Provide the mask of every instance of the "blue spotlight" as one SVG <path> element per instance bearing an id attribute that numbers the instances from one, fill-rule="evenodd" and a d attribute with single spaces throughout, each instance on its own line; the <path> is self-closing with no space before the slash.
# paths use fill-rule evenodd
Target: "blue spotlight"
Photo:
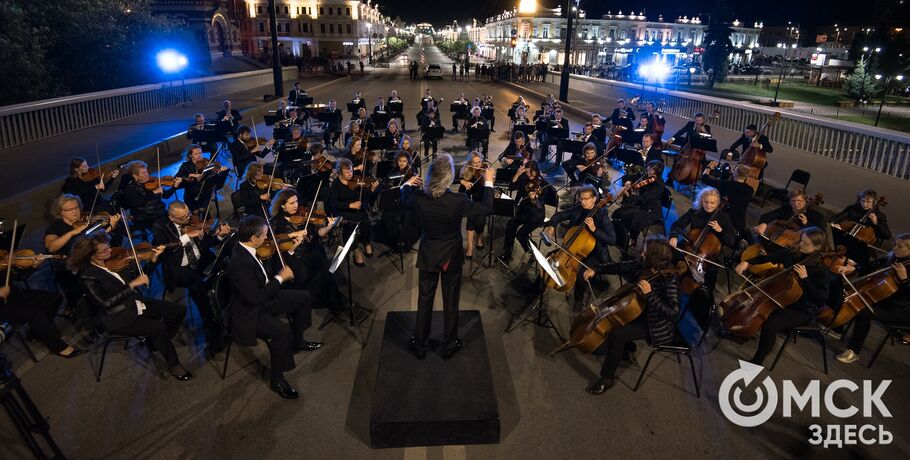
<path id="1" fill-rule="evenodd" d="M 188 60 L 185 55 L 173 49 L 164 49 L 166 50 L 159 51 L 156 56 L 156 65 L 165 73 L 180 73 L 188 64 Z"/>

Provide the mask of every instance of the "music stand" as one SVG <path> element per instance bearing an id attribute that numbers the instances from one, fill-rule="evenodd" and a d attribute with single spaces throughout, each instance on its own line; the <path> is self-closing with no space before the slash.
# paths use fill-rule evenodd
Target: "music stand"
<path id="1" fill-rule="evenodd" d="M 395 148 L 393 143 L 393 139 L 385 137 L 370 137 L 367 141 L 367 149 L 372 151 L 375 150 L 389 150 Z"/>
<path id="2" fill-rule="evenodd" d="M 363 333 L 361 325 L 366 319 L 368 315 L 372 314 L 374 310 L 361 306 L 353 301 L 353 294 L 351 272 L 351 267 L 352 263 L 348 257 L 350 254 L 350 250 L 356 237 L 360 224 L 358 223 L 344 245 L 338 248 L 329 268 L 329 272 L 333 274 L 336 272 L 341 263 L 347 260 L 347 272 L 348 300 L 347 311 L 350 315 L 349 325 L 357 329 L 363 349 L 366 345 L 366 338 Z M 329 314 L 320 325 L 318 329 L 321 330 L 329 323 L 345 311 L 341 309 L 337 311 Z M 356 315 L 359 310 L 367 313 L 367 315 L 358 320 Z"/>
<path id="3" fill-rule="evenodd" d="M 451 112 L 460 116 L 463 117 L 465 116 L 467 112 L 468 104 L 464 103 L 452 102 L 454 103 L 450 103 L 450 112 Z"/>
<path id="4" fill-rule="evenodd" d="M 434 127 L 426 127 L 422 128 L 424 135 L 424 140 L 431 141 L 435 140 L 437 141 L 443 138 L 445 132 L 445 128 L 441 126 Z"/>
<path id="5" fill-rule="evenodd" d="M 394 114 L 399 115 L 403 113 L 403 102 L 399 101 L 397 102 L 388 102 L 389 110 L 392 114 Z"/>
<path id="6" fill-rule="evenodd" d="M 717 142 L 714 138 L 709 135 L 697 135 L 690 140 L 691 148 L 704 150 L 710 152 L 717 152 Z"/>
<path id="7" fill-rule="evenodd" d="M 568 138 L 569 134 L 569 128 L 565 128 L 552 126 L 548 126 L 547 130 L 546 130 L 548 137 L 555 139 L 564 139 Z"/>
<path id="8" fill-rule="evenodd" d="M 515 169 L 507 168 L 497 168 L 494 180 L 494 187 L 507 187 L 511 184 L 512 178 L 515 173 Z"/>
<path id="9" fill-rule="evenodd" d="M 350 113 L 356 113 L 360 109 L 361 105 L 357 103 L 350 102 L 346 104 L 347 111 Z"/>
<path id="10" fill-rule="evenodd" d="M 481 116 L 487 120 L 492 120 L 494 117 L 494 108 L 492 107 L 486 107 L 481 109 Z"/>
<path id="11" fill-rule="evenodd" d="M 297 103 L 298 106 L 306 106 L 314 103 L 314 98 L 310 96 L 304 96 L 298 98 Z"/>
<path id="12" fill-rule="evenodd" d="M 534 133 L 536 129 L 536 125 L 526 124 L 521 125 L 513 125 L 513 136 L 515 131 L 523 132 L 528 139 Z"/>
<path id="13" fill-rule="evenodd" d="M 370 116 L 374 129 L 380 129 L 386 131 L 390 117 L 388 112 L 375 112 Z M 374 128 L 376 127 L 382 127 L 380 128 Z"/>
<path id="14" fill-rule="evenodd" d="M 622 137 L 624 143 L 631 144 L 641 144 L 643 137 L 646 133 L 646 130 L 642 128 L 637 128 L 623 133 Z"/>
<path id="15" fill-rule="evenodd" d="M 531 323 L 539 327 L 549 328 L 555 331 L 560 340 L 565 341 L 565 339 L 549 315 L 545 295 L 547 288 L 545 284 L 541 290 L 538 299 L 535 303 L 526 313 L 512 314 L 508 325 L 505 331 L 507 333 L 514 331 L 517 327 L 525 323 Z M 554 267 L 550 263 L 533 242 L 529 240 L 529 246 L 538 265 L 543 269 L 544 273 L 554 281 L 558 287 L 564 286 L 565 282 Z M 536 318 L 531 319 L 536 314 Z"/>
<path id="16" fill-rule="evenodd" d="M 468 149 L 472 150 L 480 146 L 486 158 L 488 147 L 490 132 L 489 128 L 485 127 L 481 128 L 477 128 L 467 127 L 467 138 L 466 142 Z"/>
<path id="17" fill-rule="evenodd" d="M 475 267 L 470 276 L 472 279 L 475 274 L 484 269 L 493 267 L 494 261 L 493 234 L 493 228 L 495 221 L 495 217 L 499 216 L 506 217 L 514 217 L 515 211 L 515 202 L 508 194 L 502 194 L 500 198 L 494 198 L 492 210 L 488 217 L 488 230 L 487 241 L 488 251 L 481 260 L 477 267 Z"/>
<path id="18" fill-rule="evenodd" d="M 10 248 L 12 241 L 12 229 L 7 230 L 0 230 L 0 247 L 3 250 L 7 250 Z M 14 251 L 19 249 L 20 245 L 22 241 L 25 230 L 27 224 L 21 224 L 16 227 L 16 240 L 13 245 Z"/>
<path id="19" fill-rule="evenodd" d="M 384 216 L 394 213 L 401 210 L 400 200 L 402 187 L 398 186 L 381 192 L 379 198 L 379 208 Z M 397 247 L 401 240 L 398 240 L 389 245 L 389 249 L 381 254 L 381 256 L 389 257 L 393 266 L 400 274 L 404 274 L 404 258 L 407 253 L 414 252 L 413 245 L 410 247 Z M 399 236 L 403 234 L 404 226 L 406 223 L 404 214 L 400 218 L 398 229 Z M 396 255 L 398 263 L 396 265 Z"/>
<path id="20" fill-rule="evenodd" d="M 263 113 L 263 117 L 265 125 L 270 126 L 274 125 L 279 121 L 283 119 L 277 112 L 276 110 L 271 110 L 264 114 Z"/>

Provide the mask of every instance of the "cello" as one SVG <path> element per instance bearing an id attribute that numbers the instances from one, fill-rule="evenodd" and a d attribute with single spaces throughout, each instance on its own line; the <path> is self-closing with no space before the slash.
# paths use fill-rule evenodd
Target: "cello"
<path id="1" fill-rule="evenodd" d="M 605 197 L 598 201 L 595 205 L 587 214 L 580 224 L 570 227 L 563 237 L 562 246 L 565 250 L 557 249 L 548 254 L 547 261 L 565 282 L 561 287 L 556 280 L 542 272 L 541 276 L 546 278 L 548 288 L 563 292 L 571 290 L 574 286 L 582 260 L 589 255 L 596 245 L 596 240 L 594 236 L 584 223 L 585 219 L 592 217 L 602 208 L 608 205 L 613 196 L 608 193 Z"/>
<path id="2" fill-rule="evenodd" d="M 695 185 L 702 172 L 702 163 L 706 155 L 705 150 L 692 147 L 692 138 L 695 136 L 687 136 L 686 144 L 681 148 L 679 157 L 670 171 L 669 175 L 676 183 L 684 185 Z M 707 133 L 703 125 L 694 127 L 694 134 Z"/>
<path id="3" fill-rule="evenodd" d="M 885 196 L 880 196 L 876 202 L 863 216 L 858 222 L 848 220 L 844 220 L 839 223 L 840 229 L 849 235 L 869 245 L 873 245 L 877 239 L 874 228 L 865 224 L 868 221 L 870 213 L 877 212 L 880 207 L 887 206 L 887 201 Z"/>
<path id="4" fill-rule="evenodd" d="M 764 233 L 768 236 L 759 235 L 776 245 L 785 248 L 794 247 L 799 241 L 799 225 L 795 223 L 798 215 L 803 213 L 811 206 L 822 205 L 824 202 L 822 193 L 817 193 L 814 197 L 808 200 L 805 208 L 799 212 L 794 212 L 792 216 L 785 221 L 778 220 L 770 224 Z M 760 241 L 747 247 L 742 253 L 740 257 L 740 261 L 747 261 L 757 256 L 768 254 Z M 778 267 L 774 264 L 768 263 L 751 265 L 748 270 L 754 274 L 763 274 L 769 270 Z"/>
<path id="5" fill-rule="evenodd" d="M 751 145 L 757 142 L 760 137 L 764 136 L 773 123 L 781 119 L 781 112 L 775 112 L 761 128 L 752 140 L 749 147 L 744 150 L 739 163 L 750 167 L 749 175 L 746 179 L 746 183 L 752 187 L 756 192 L 760 183 L 759 176 L 767 161 L 767 155 L 760 146 Z"/>
<path id="6" fill-rule="evenodd" d="M 880 302 L 897 293 L 901 288 L 901 283 L 897 276 L 893 267 L 889 265 L 858 278 L 852 282 L 847 280 L 852 292 L 846 293 L 840 307 L 836 313 L 828 307 L 819 312 L 818 320 L 827 327 L 834 328 L 841 326 L 849 322 L 862 310 Z M 906 266 L 910 263 L 910 259 L 897 263 Z"/>
<path id="7" fill-rule="evenodd" d="M 680 284 L 680 291 L 690 295 L 704 282 L 704 273 L 701 260 L 712 258 L 721 252 L 723 244 L 709 226 L 704 228 L 691 228 L 686 234 L 681 249 L 698 256 L 694 257 L 689 255 L 685 255 L 685 261 L 689 272 L 681 277 Z M 726 198 L 718 204 L 706 222 L 714 221 L 719 213 L 727 204 Z"/>

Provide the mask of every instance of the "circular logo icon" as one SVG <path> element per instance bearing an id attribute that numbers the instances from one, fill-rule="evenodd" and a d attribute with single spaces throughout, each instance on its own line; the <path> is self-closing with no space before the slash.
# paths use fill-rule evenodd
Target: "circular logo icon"
<path id="1" fill-rule="evenodd" d="M 758 426 L 770 419 L 777 407 L 778 398 L 777 389 L 769 375 L 765 377 L 760 386 L 756 386 L 754 402 L 747 404 L 743 402 L 743 388 L 747 387 L 761 372 L 765 368 L 748 362 L 739 360 L 740 368 L 733 371 L 725 378 L 720 387 L 718 398 L 720 407 L 726 418 L 735 424 L 744 427 L 753 427 Z M 742 380 L 743 385 L 736 385 Z"/>

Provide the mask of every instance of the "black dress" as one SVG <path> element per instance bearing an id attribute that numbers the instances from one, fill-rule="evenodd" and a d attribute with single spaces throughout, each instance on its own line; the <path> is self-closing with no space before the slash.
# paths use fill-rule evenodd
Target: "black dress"
<path id="1" fill-rule="evenodd" d="M 355 226 L 360 223 L 357 240 L 364 245 L 372 243 L 372 231 L 366 204 L 370 201 L 372 193 L 369 188 L 363 187 L 362 191 L 352 189 L 336 179 L 329 188 L 328 205 L 329 211 L 335 216 L 344 218 L 342 225 L 343 237 L 346 241 L 354 231 Z M 350 204 L 358 201 L 362 202 L 359 210 L 350 208 Z"/>

